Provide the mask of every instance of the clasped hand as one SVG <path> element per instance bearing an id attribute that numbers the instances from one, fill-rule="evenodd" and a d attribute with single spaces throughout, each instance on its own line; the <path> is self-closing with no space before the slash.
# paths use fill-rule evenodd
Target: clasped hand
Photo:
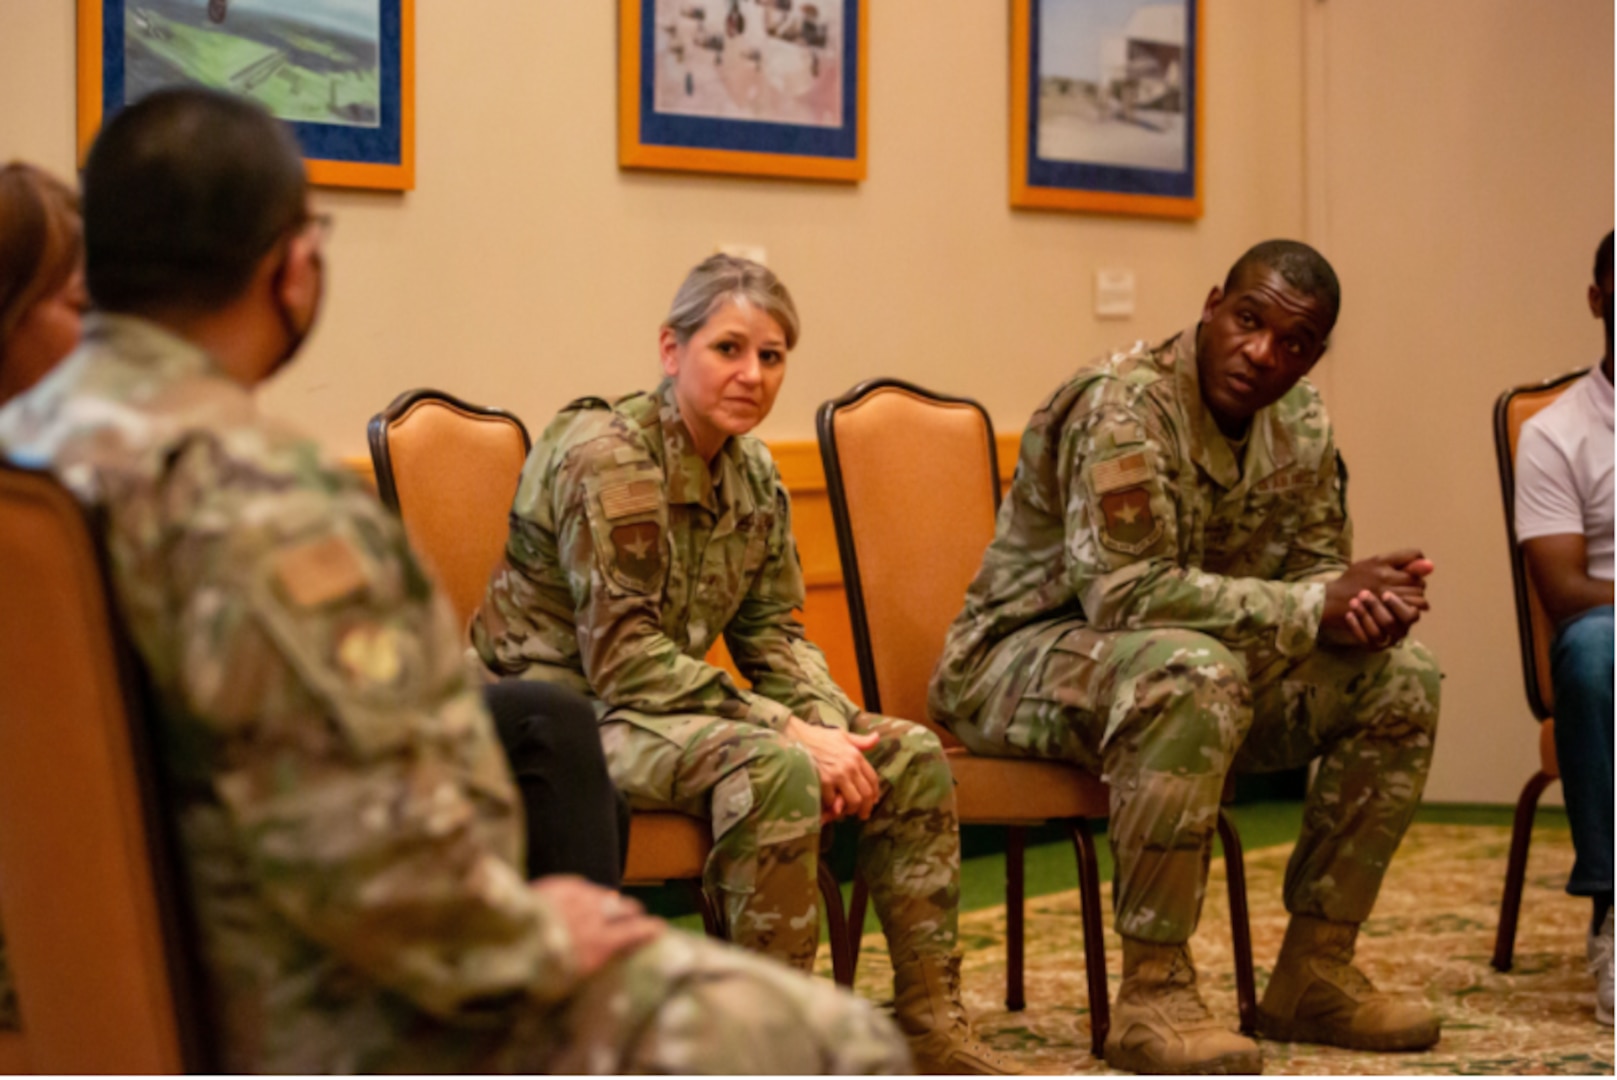
<path id="1" fill-rule="evenodd" d="M 864 752 L 874 748 L 881 740 L 876 733 L 861 734 L 809 724 L 793 716 L 788 723 L 785 734 L 805 748 L 813 759 L 819 777 L 822 807 L 821 824 L 854 815 L 866 821 L 880 797 L 880 782 L 874 769 L 864 757 Z"/>
<path id="2" fill-rule="evenodd" d="M 1425 590 L 1425 579 L 1433 572 L 1434 564 L 1417 549 L 1407 549 L 1354 562 L 1340 577 L 1327 585 L 1319 636 L 1321 643 L 1339 648 L 1384 649 L 1403 639 L 1422 613 L 1430 609 Z"/>

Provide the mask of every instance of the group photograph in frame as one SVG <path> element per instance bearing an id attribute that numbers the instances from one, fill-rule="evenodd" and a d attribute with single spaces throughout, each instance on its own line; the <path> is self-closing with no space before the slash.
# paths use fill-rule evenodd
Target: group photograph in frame
<path id="1" fill-rule="evenodd" d="M 291 126 L 302 148 L 311 182 L 331 186 L 408 190 L 414 186 L 414 0 L 78 0 L 78 137 L 81 156 L 87 152 L 104 118 L 160 88 L 177 85 L 200 85 L 252 98 Z"/>
<path id="2" fill-rule="evenodd" d="M 866 160 L 867 0 L 619 0 L 619 163 L 625 167 L 842 181 L 863 180 Z"/>
<path id="3" fill-rule="evenodd" d="M 1203 0 L 1012 0 L 1010 198 L 1011 206 L 1195 219 L 1202 214 L 1203 68 Z"/>

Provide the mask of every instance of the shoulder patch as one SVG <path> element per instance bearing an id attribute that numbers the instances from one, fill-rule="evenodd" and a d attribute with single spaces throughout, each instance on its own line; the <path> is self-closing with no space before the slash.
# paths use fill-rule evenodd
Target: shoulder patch
<path id="1" fill-rule="evenodd" d="M 281 588 L 292 603 L 302 608 L 315 608 L 363 591 L 368 582 L 363 562 L 350 543 L 341 537 L 329 535 L 281 551 L 272 556 L 273 573 Z"/>
<path id="2" fill-rule="evenodd" d="M 1144 484 L 1151 479 L 1152 473 L 1144 451 L 1137 451 L 1094 464 L 1090 470 L 1091 489 L 1098 495 Z"/>

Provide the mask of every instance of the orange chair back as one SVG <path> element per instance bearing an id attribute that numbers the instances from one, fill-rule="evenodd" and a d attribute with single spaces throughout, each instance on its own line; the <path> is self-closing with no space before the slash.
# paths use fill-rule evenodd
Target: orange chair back
<path id="1" fill-rule="evenodd" d="M 508 535 L 508 517 L 522 468 L 531 445 L 527 429 L 517 417 L 504 411 L 471 405 L 439 391 L 417 390 L 404 393 L 368 423 L 368 439 L 380 498 L 402 518 L 414 549 L 433 566 L 463 626 L 481 603 L 490 575 L 502 556 Z"/>
<path id="2" fill-rule="evenodd" d="M 172 1073 L 201 1068 L 200 1024 L 180 1003 L 196 1001 L 169 842 L 142 709 L 138 667 L 116 622 L 96 541 L 75 498 L 48 475 L 0 466 L 0 562 L 6 581 L 0 592 L 0 911 L 20 1005 L 24 1052 L 29 1068 L 42 1073 Z"/>
<path id="3" fill-rule="evenodd" d="M 1494 434 L 1509 547 L 1525 686 L 1531 709 L 1540 721 L 1552 717 L 1554 707 L 1549 650 L 1554 631 L 1526 567 L 1521 547 L 1516 541 L 1515 511 L 1515 462 L 1520 433 L 1527 420 L 1552 403 L 1588 370 L 1570 372 L 1554 379 L 1508 390 L 1498 399 L 1494 412 Z"/>
<path id="4" fill-rule="evenodd" d="M 817 428 L 835 525 L 866 708 L 928 724 L 951 746 L 959 742 L 927 720 L 927 688 L 950 625 L 960 611 L 966 591 L 993 536 L 1000 495 L 996 446 L 991 420 L 975 401 L 943 396 L 901 381 L 882 379 L 861 384 L 842 397 L 820 406 Z"/>

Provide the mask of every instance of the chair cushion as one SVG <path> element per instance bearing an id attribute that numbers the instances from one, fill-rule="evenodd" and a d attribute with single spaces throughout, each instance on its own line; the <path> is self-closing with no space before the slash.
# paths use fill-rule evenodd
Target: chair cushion
<path id="1" fill-rule="evenodd" d="M 957 783 L 956 794 L 960 821 L 964 824 L 1036 824 L 1047 820 L 1077 817 L 1106 817 L 1109 813 L 1109 794 L 1103 781 L 1073 765 L 1050 761 L 979 756 L 960 748 L 951 748 L 946 754 Z"/>
<path id="2" fill-rule="evenodd" d="M 638 885 L 654 884 L 669 880 L 701 877 L 712 842 L 709 822 L 680 813 L 663 811 L 635 811 L 631 819 L 629 846 L 624 873 L 625 884 Z"/>

